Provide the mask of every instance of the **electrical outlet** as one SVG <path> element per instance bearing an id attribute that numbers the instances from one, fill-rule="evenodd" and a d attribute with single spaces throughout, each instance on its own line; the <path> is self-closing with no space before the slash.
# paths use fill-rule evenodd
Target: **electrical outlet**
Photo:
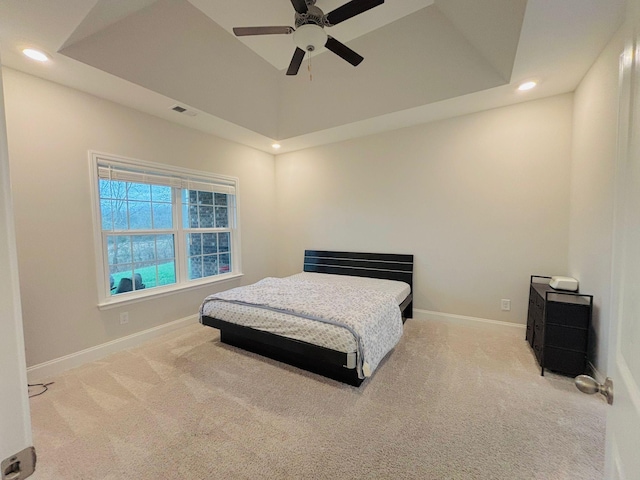
<path id="1" fill-rule="evenodd" d="M 128 312 L 123 312 L 121 313 L 120 314 L 120 325 L 129 323 L 129 316 Z"/>
<path id="2" fill-rule="evenodd" d="M 501 310 L 504 311 L 510 311 L 511 309 L 511 300 L 509 299 L 502 299 L 501 302 Z"/>

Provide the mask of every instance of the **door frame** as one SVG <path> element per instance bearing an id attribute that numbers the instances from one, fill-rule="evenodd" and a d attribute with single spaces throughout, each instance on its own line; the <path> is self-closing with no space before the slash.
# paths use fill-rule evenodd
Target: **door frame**
<path id="1" fill-rule="evenodd" d="M 629 157 L 636 155 L 635 163 L 640 162 L 640 134 L 636 132 L 640 126 L 640 41 L 640 0 L 628 0 L 624 30 L 624 47 L 619 64 L 618 143 L 615 161 L 616 165 L 611 282 L 611 299 L 607 369 L 614 382 L 614 402 L 607 412 L 607 428 L 605 444 L 605 479 L 631 479 L 630 472 L 639 470 L 640 462 L 635 451 L 640 440 L 640 429 L 633 426 L 640 426 L 640 388 L 621 352 L 621 326 L 626 314 L 622 303 L 627 295 L 631 296 L 635 292 L 628 292 L 625 281 L 625 273 L 628 261 L 626 248 L 628 231 L 627 214 L 636 210 L 629 210 Z"/>
<path id="2" fill-rule="evenodd" d="M 0 269 L 3 273 L 0 277 L 0 380 L 2 386 L 0 393 L 0 462 L 10 459 L 17 454 L 31 447 L 33 443 L 31 426 L 22 317 L 12 200 L 9 173 L 8 148 L 2 73 L 2 65 L 0 60 Z M 4 472 L 0 472 L 2 478 Z"/>

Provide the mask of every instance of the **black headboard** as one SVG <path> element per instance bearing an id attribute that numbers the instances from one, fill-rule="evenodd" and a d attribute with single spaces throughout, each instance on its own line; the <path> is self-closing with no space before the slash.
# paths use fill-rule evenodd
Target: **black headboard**
<path id="1" fill-rule="evenodd" d="M 377 278 L 401 281 L 408 283 L 413 291 L 413 255 L 403 254 L 390 254 L 305 250 L 304 263 L 304 272 L 311 272 Z"/>

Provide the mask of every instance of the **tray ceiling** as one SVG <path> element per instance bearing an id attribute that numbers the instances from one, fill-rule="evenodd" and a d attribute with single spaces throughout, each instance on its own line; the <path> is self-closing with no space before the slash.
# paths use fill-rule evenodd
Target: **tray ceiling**
<path id="1" fill-rule="evenodd" d="M 330 34 L 364 56 L 364 62 L 356 69 L 330 52 L 316 52 L 311 58 L 312 81 L 304 65 L 296 77 L 283 75 L 295 48 L 290 34 L 236 38 L 231 31 L 234 26 L 295 25 L 290 0 L 39 0 L 4 0 L 0 5 L 0 40 L 3 64 L 84 90 L 184 124 L 263 149 L 275 139 L 289 150 L 394 128 L 542 96 L 573 90 L 622 19 L 623 0 L 398 0 L 387 0 L 384 4 L 328 29 Z M 43 69 L 26 62 L 17 52 L 23 45 L 40 47 L 52 56 L 53 66 Z M 526 98 L 513 93 L 514 83 L 533 76 L 542 83 L 539 92 Z M 176 103 L 189 107 L 197 117 L 180 118 L 168 108 Z M 317 5 L 326 13 L 343 4 L 346 0 L 317 0 Z"/>

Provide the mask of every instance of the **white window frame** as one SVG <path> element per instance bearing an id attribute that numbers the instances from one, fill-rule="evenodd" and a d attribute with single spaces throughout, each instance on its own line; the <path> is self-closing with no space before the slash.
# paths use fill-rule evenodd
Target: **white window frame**
<path id="1" fill-rule="evenodd" d="M 106 309 L 155 297 L 170 295 L 177 292 L 232 280 L 242 275 L 240 232 L 239 178 L 178 167 L 93 151 L 89 151 L 91 196 L 98 293 L 98 308 Z M 169 231 L 156 229 L 152 234 L 175 233 L 174 251 L 176 270 L 176 283 L 147 289 L 136 290 L 112 296 L 108 279 L 110 273 L 104 232 L 102 230 L 98 166 L 105 163 L 125 169 L 148 172 L 152 174 L 180 179 L 183 187 L 173 186 L 179 192 L 173 192 L 173 218 L 174 228 Z M 235 202 L 235 215 L 232 216 L 230 225 L 231 269 L 229 273 L 189 280 L 187 270 L 188 257 L 186 249 L 186 233 L 199 233 L 190 228 L 183 228 L 182 219 L 182 188 L 187 184 L 196 191 L 199 185 L 215 184 L 228 186 Z M 122 235 L 128 235 L 127 231 L 123 231 Z"/>

